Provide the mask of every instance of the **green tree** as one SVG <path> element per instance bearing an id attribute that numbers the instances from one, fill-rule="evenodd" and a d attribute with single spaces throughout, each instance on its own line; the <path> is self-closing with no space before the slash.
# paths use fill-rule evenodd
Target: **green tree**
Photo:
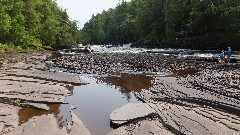
<path id="1" fill-rule="evenodd" d="M 77 21 L 70 21 L 66 11 L 58 7 L 57 3 L 51 0 L 0 0 L 0 43 L 8 45 L 10 47 L 14 46 L 18 51 L 25 50 L 37 50 L 43 48 L 66 48 L 76 44 L 80 42 L 81 40 L 80 32 L 77 26 Z"/>

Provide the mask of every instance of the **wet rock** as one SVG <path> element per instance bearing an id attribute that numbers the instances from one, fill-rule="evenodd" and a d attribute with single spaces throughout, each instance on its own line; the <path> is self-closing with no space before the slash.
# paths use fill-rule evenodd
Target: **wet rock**
<path id="1" fill-rule="evenodd" d="M 72 121 L 68 128 L 70 132 L 69 135 L 81 135 L 79 134 L 85 135 L 89 135 L 91 134 L 84 124 L 83 123 L 78 117 L 74 111 L 74 109 L 76 109 L 72 104 L 71 109 L 71 115 Z"/>
<path id="2" fill-rule="evenodd" d="M 83 73 L 87 73 L 89 74 L 93 73 L 102 74 L 111 73 L 128 70 L 134 72 L 144 72 L 151 73 L 166 72 L 166 74 L 170 73 L 169 71 L 181 69 L 188 68 L 195 66 L 200 69 L 204 66 L 210 64 L 207 62 L 201 61 L 187 60 L 190 61 L 186 63 L 182 62 L 185 60 L 172 55 L 168 55 L 168 56 L 162 54 L 140 53 L 102 53 L 100 54 L 83 55 L 75 56 L 64 56 L 57 58 L 53 60 L 56 66 L 61 69 L 70 72 L 79 73 L 79 74 Z"/>
<path id="3" fill-rule="evenodd" d="M 45 110 L 49 111 L 48 110 L 50 109 L 46 104 L 34 103 L 23 103 L 19 104 L 22 106 L 26 106 L 35 108 Z"/>
<path id="4" fill-rule="evenodd" d="M 145 74 L 166 73 L 168 77 L 157 77 L 154 81 L 152 87 L 148 90 L 143 90 L 139 93 L 135 93 L 139 99 L 154 108 L 159 117 L 155 120 L 147 120 L 137 119 L 131 115 L 138 109 L 128 108 L 124 109 L 127 113 L 123 112 L 119 119 L 113 118 L 117 125 L 126 122 L 123 126 L 108 134 L 172 134 L 239 134 L 240 124 L 239 120 L 240 110 L 239 92 L 240 68 L 239 63 L 221 64 L 194 58 L 180 58 L 170 55 L 165 55 L 142 53 L 135 54 L 129 53 L 104 53 L 102 54 L 94 54 L 75 56 L 65 56 L 54 59 L 54 64 L 63 71 L 74 73 L 104 74 L 116 72 L 138 72 Z M 36 57 L 25 57 L 22 63 L 14 63 L 20 60 L 15 59 L 4 61 L 4 66 L 0 72 L 0 93 L 4 99 L 3 102 L 14 108 L 19 106 L 13 106 L 14 100 L 19 99 L 24 103 L 26 102 L 34 103 L 38 102 L 53 103 L 64 103 L 64 99 L 70 93 L 62 86 L 80 84 L 78 77 L 60 75 L 56 72 L 47 72 L 43 71 L 44 64 L 43 59 Z M 74 133 L 78 133 L 78 126 L 71 126 L 75 123 L 82 123 L 77 120 L 73 120 L 68 125 L 68 129 Z M 9 133 L 15 126 L 7 128 L 0 122 L 0 129 L 3 127 L 3 132 Z M 16 119 L 10 119 L 9 123 L 15 124 Z M 6 116 L 0 114 L 0 121 L 3 120 L 1 118 Z M 76 115 L 72 112 L 72 117 L 75 119 Z M 5 99 L 13 102 L 4 102 Z M 4 119 L 5 123 L 9 121 Z M 142 110 L 137 111 L 142 113 Z"/>
<path id="5" fill-rule="evenodd" d="M 110 119 L 112 123 L 119 125 L 129 122 L 136 119 L 141 118 L 154 114 L 156 112 L 151 107 L 144 103 L 128 103 L 128 104 L 121 107 L 113 111 L 110 115 Z"/>

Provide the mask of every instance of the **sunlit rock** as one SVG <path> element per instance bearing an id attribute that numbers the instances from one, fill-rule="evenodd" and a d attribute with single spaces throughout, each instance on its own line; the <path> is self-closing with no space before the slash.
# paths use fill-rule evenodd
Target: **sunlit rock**
<path id="1" fill-rule="evenodd" d="M 155 110 L 151 108 L 148 104 L 142 103 L 128 103 L 128 104 L 121 107 L 113 111 L 110 115 L 110 119 L 112 123 L 119 125 L 123 124 L 127 122 L 129 122 L 136 119 L 141 118 L 148 116 L 152 114 L 155 114 Z"/>

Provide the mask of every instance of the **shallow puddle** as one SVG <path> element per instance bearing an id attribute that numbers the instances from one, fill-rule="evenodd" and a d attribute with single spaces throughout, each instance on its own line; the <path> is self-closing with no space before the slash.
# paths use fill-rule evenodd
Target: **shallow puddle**
<path id="1" fill-rule="evenodd" d="M 195 68 L 187 68 L 185 69 L 179 70 L 175 70 L 171 71 L 173 72 L 171 76 L 178 77 L 186 77 L 188 75 L 192 75 L 198 72 L 199 72 L 199 70 Z"/>
<path id="2" fill-rule="evenodd" d="M 140 85 L 135 85 L 137 80 L 141 80 L 142 76 L 128 77 L 127 78 L 125 74 L 124 77 L 121 76 L 117 77 L 101 77 L 97 79 L 93 77 L 80 77 L 87 81 L 91 84 L 80 86 L 74 87 L 73 94 L 72 96 L 67 97 L 66 101 L 70 103 L 61 105 L 60 110 L 61 114 L 68 119 L 70 119 L 70 114 L 68 110 L 70 110 L 70 105 L 72 104 L 77 107 L 76 111 L 78 116 L 83 122 L 90 131 L 92 135 L 104 135 L 113 130 L 110 124 L 110 114 L 116 109 L 130 102 L 140 102 L 135 96 L 133 92 L 134 91 L 140 92 L 141 86 L 143 86 L 144 89 L 150 86 L 150 78 L 144 83 L 139 82 Z M 119 83 L 116 78 L 124 78 L 125 82 Z M 132 85 L 127 86 L 131 83 Z M 134 78 L 139 78 L 135 80 Z M 143 81 L 147 79 L 142 79 Z M 148 86 L 143 85 L 147 84 Z"/>
<path id="3" fill-rule="evenodd" d="M 151 75 L 133 74 L 117 74 L 105 76 L 93 76 L 85 75 L 80 77 L 81 79 L 86 80 L 90 84 L 79 86 L 67 87 L 70 92 L 71 92 L 71 96 L 66 97 L 66 101 L 70 104 L 53 104 L 47 105 L 50 107 L 50 111 L 45 111 L 37 109 L 29 108 L 24 108 L 20 110 L 19 115 L 19 124 L 26 122 L 31 118 L 35 116 L 40 116 L 46 114 L 54 114 L 58 121 L 60 127 L 65 126 L 67 121 L 71 120 L 70 111 L 71 105 L 74 105 L 77 109 L 75 110 L 78 116 L 90 131 L 92 135 L 104 135 L 116 128 L 112 126 L 110 122 L 110 114 L 116 109 L 131 102 L 132 103 L 141 102 L 135 97 L 134 92 L 141 92 L 142 89 L 148 90 L 154 83 L 155 78 Z"/>
<path id="4" fill-rule="evenodd" d="M 54 115 L 57 119 L 59 123 L 60 127 L 62 124 L 60 124 L 63 120 L 62 118 L 64 117 L 60 116 L 60 104 L 50 104 L 52 105 L 48 105 L 50 109 L 49 111 L 43 110 L 32 108 L 25 107 L 20 110 L 19 113 L 19 122 L 20 126 L 21 124 L 26 122 L 30 119 L 35 116 L 38 116 L 50 114 L 54 114 Z"/>

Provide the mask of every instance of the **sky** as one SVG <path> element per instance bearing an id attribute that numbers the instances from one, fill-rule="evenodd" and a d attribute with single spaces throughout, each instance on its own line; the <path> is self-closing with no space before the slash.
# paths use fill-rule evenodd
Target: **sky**
<path id="1" fill-rule="evenodd" d="M 110 8 L 115 8 L 119 0 L 56 0 L 58 6 L 64 9 L 67 9 L 67 12 L 70 18 L 70 20 L 75 20 L 79 22 L 79 28 L 82 28 L 84 24 L 85 23 L 90 19 L 93 14 L 101 13 L 103 10 L 107 10 Z M 125 1 L 129 1 L 131 0 L 127 0 Z"/>

